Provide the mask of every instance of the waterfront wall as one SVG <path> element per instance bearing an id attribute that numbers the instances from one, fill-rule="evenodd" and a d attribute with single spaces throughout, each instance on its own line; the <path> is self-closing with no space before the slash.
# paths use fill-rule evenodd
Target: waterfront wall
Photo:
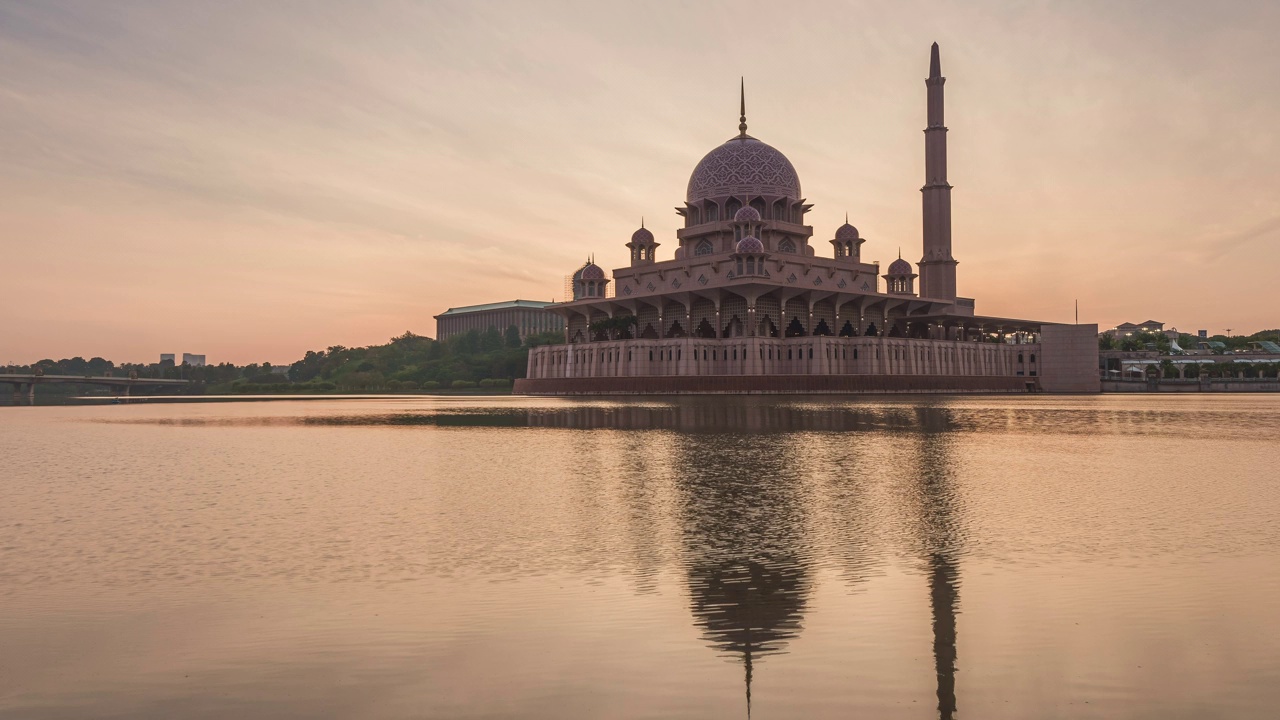
<path id="1" fill-rule="evenodd" d="M 1023 393 L 1031 391 L 1035 385 L 1034 379 L 1004 376 L 820 375 L 764 376 L 657 376 L 525 379 L 515 380 L 515 394 L 534 395 L 614 395 L 671 394 L 798 394 Z"/>
<path id="2" fill-rule="evenodd" d="M 532 380 L 582 378 L 773 376 L 894 375 L 964 377 L 1008 377 L 1034 380 L 1039 374 L 1041 347 L 1037 344 L 1009 344 L 875 337 L 816 337 L 776 338 L 747 337 L 714 339 L 694 338 L 610 341 L 536 347 L 529 353 L 527 377 Z M 1096 368 L 1096 353 L 1089 366 Z"/>
<path id="3" fill-rule="evenodd" d="M 1103 392 L 1123 393 L 1152 392 L 1170 393 L 1223 392 L 1280 392 L 1280 382 L 1275 379 L 1256 379 L 1217 378 L 1206 380 L 1181 380 L 1167 379 L 1145 380 L 1105 380 L 1100 383 Z"/>

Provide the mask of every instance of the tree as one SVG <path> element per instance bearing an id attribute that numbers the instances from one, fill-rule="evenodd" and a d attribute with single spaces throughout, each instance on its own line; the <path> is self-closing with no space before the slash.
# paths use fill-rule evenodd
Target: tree
<path id="1" fill-rule="evenodd" d="M 521 341 L 519 329 L 516 325 L 512 324 L 506 329 L 504 338 L 506 347 L 511 348 L 517 348 L 521 346 Z"/>

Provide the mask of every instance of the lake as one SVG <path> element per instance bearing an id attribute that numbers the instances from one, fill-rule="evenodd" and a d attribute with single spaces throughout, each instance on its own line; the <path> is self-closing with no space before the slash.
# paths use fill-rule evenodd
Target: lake
<path id="1" fill-rule="evenodd" d="M 1280 396 L 1210 396 L 654 398 L 604 401 L 499 397 L 0 407 L 0 718 L 849 718 L 1276 718 L 1280 712 Z"/>

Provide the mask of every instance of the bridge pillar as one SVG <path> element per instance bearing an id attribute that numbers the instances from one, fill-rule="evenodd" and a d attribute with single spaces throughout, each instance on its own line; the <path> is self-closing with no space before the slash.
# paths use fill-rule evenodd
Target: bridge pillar
<path id="1" fill-rule="evenodd" d="M 26 404 L 30 405 L 34 405 L 35 393 L 35 383 L 13 383 L 13 405 L 18 406 Z"/>

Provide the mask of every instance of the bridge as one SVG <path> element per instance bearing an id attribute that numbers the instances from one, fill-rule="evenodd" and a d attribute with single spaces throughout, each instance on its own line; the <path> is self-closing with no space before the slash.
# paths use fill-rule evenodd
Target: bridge
<path id="1" fill-rule="evenodd" d="M 134 386 L 184 386 L 192 383 L 187 380 L 144 378 L 137 377 L 136 372 L 127 377 L 99 376 L 55 375 L 35 374 L 0 374 L 0 383 L 7 383 L 13 386 L 13 405 L 29 404 L 34 405 L 36 385 L 44 383 L 63 384 L 88 384 L 122 388 L 121 394 L 129 397 Z"/>

